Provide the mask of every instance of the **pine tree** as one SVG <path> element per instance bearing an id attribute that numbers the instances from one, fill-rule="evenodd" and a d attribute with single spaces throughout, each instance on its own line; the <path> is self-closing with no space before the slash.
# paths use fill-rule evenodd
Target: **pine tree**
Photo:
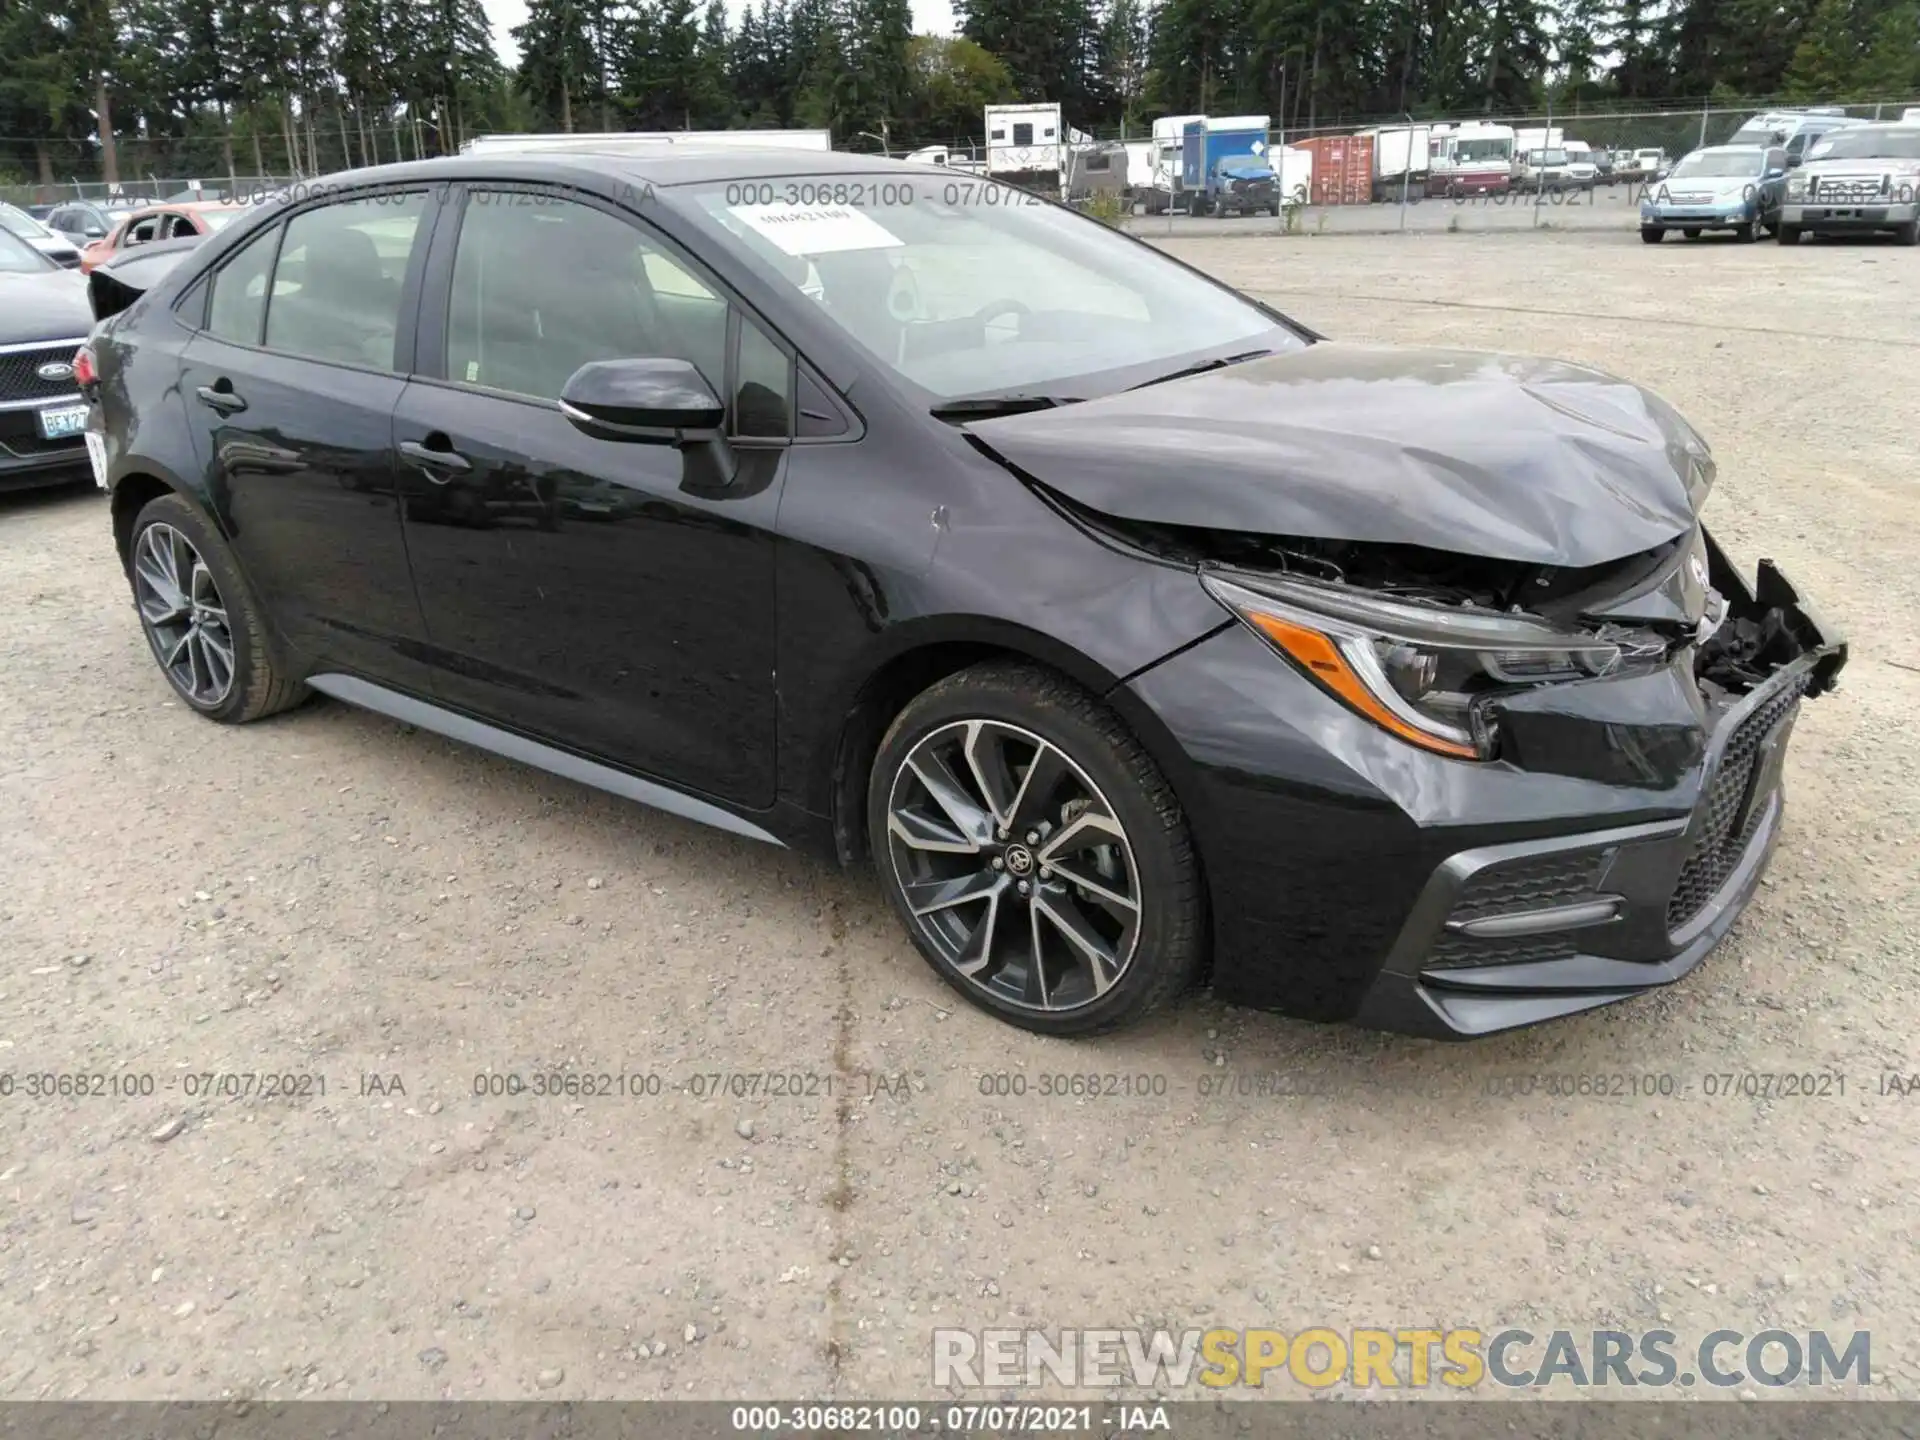
<path id="1" fill-rule="evenodd" d="M 1857 37 L 1854 7 L 1848 0 L 1819 0 L 1794 52 L 1786 77 L 1786 92 L 1795 99 L 1818 100 L 1844 94 L 1862 60 L 1862 48 Z"/>

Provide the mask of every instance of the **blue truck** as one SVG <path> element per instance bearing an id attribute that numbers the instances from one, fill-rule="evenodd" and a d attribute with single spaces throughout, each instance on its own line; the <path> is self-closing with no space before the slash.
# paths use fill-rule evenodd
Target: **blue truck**
<path id="1" fill-rule="evenodd" d="M 1175 203 L 1192 215 L 1280 213 L 1279 186 L 1268 157 L 1268 116 L 1209 117 L 1188 122 L 1183 130 L 1179 193 Z"/>

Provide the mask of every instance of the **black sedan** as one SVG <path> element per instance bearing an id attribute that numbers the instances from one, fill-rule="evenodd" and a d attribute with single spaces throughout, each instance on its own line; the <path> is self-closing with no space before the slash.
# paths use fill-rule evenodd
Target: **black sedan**
<path id="1" fill-rule="evenodd" d="M 91 319 L 86 282 L 76 271 L 62 267 L 0 227 L 0 491 L 63 483 L 86 477 L 87 469 L 86 431 L 87 407 L 75 378 L 75 356 L 87 335 Z"/>
<path id="2" fill-rule="evenodd" d="M 183 259 L 96 335 L 88 375 L 112 490 L 113 539 L 156 661 L 183 701 L 216 722 L 254 721 L 319 692 L 755 839 L 871 863 L 907 934 L 942 978 L 993 1015 L 1042 1032 L 1084 1034 L 1136 1020 L 1204 976 L 1228 1000 L 1453 1038 L 1570 1014 L 1677 980 L 1722 938 L 1754 890 L 1781 828 L 1783 755 L 1800 701 L 1832 688 L 1846 649 L 1774 566 L 1744 578 L 1699 523 L 1715 467 L 1703 439 L 1658 397 L 1589 368 L 1506 355 L 1337 344 L 1094 220 L 978 178 L 851 155 L 583 146 L 572 152 L 464 156 L 353 173 L 240 221 Z"/>

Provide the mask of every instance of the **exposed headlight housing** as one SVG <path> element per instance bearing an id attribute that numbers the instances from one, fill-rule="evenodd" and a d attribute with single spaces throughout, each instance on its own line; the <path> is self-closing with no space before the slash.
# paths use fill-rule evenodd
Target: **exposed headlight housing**
<path id="1" fill-rule="evenodd" d="M 1536 618 L 1468 607 L 1445 608 L 1396 600 L 1336 585 L 1265 577 L 1247 583 L 1204 572 L 1201 581 L 1213 596 L 1317 684 L 1358 713 L 1405 741 L 1442 755 L 1469 760 L 1490 759 L 1493 741 L 1475 701 L 1486 690 L 1599 677 L 1617 670 L 1625 654 L 1622 645 L 1600 635 L 1565 633 Z"/>

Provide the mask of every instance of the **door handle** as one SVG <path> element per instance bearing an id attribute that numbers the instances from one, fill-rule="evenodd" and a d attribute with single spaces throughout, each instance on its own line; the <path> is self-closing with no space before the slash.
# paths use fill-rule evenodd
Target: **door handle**
<path id="1" fill-rule="evenodd" d="M 468 473 L 473 466 L 466 458 L 449 449 L 436 449 L 416 441 L 405 441 L 398 446 L 399 454 L 425 469 L 429 481 L 438 484 L 447 484 L 454 476 Z"/>
<path id="2" fill-rule="evenodd" d="M 219 388 L 215 386 L 199 386 L 196 392 L 198 399 L 204 404 L 223 414 L 235 413 L 247 409 L 247 401 L 229 388 Z"/>

